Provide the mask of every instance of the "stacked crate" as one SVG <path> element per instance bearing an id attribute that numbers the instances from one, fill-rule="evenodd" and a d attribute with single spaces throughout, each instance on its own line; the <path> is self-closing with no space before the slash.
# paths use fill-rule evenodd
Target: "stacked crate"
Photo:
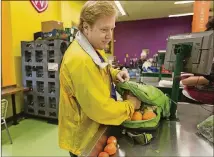
<path id="1" fill-rule="evenodd" d="M 61 51 L 63 44 L 68 46 L 70 44 L 66 41 L 60 40 L 40 40 L 34 41 L 29 42 L 23 41 L 21 42 L 22 56 L 22 63 L 23 81 L 23 85 L 30 88 L 30 92 L 26 93 L 25 98 L 25 113 L 36 116 L 50 118 L 57 119 L 58 115 L 59 91 L 59 73 L 60 65 L 63 55 Z"/>

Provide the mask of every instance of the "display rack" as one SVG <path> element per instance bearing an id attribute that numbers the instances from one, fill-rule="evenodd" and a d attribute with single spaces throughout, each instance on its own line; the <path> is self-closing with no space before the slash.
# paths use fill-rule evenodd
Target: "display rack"
<path id="1" fill-rule="evenodd" d="M 24 108 L 26 114 L 42 117 L 49 118 L 58 119 L 58 115 L 59 93 L 59 73 L 60 65 L 64 52 L 62 52 L 62 44 L 64 49 L 65 44 L 68 48 L 69 43 L 70 42 L 56 39 L 54 40 L 39 40 L 27 42 L 25 41 L 21 41 L 22 62 L 22 69 L 23 83 L 24 87 L 29 87 L 30 91 L 24 96 L 25 103 Z"/>

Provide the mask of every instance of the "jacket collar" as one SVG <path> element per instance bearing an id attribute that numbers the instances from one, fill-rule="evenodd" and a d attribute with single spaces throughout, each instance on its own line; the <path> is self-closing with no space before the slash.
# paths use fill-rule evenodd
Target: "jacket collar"
<path id="1" fill-rule="evenodd" d="M 103 69 L 109 64 L 105 62 L 103 64 L 100 58 L 97 53 L 87 39 L 79 30 L 76 35 L 76 40 L 78 43 L 90 57 L 91 57 L 95 64 L 96 64 L 102 69 Z"/>

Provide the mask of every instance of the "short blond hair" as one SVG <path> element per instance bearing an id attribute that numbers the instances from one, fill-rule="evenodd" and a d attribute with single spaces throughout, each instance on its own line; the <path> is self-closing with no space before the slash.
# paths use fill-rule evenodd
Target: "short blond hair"
<path id="1" fill-rule="evenodd" d="M 91 27 L 96 21 L 96 20 L 103 16 L 111 16 L 115 15 L 117 18 L 118 13 L 116 8 L 112 1 L 87 1 L 84 5 L 81 11 L 79 23 L 78 28 L 82 33 L 83 31 L 83 22 L 85 22 L 89 24 Z"/>

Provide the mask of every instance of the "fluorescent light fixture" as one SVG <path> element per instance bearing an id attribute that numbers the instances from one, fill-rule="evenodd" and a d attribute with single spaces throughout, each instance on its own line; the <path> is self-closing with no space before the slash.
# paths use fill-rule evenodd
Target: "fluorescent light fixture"
<path id="1" fill-rule="evenodd" d="M 174 17 L 187 16 L 195 14 L 193 13 L 183 13 L 185 14 L 181 14 L 169 15 L 169 17 Z"/>
<path id="2" fill-rule="evenodd" d="M 114 1 L 117 7 L 122 15 L 122 16 L 126 15 L 126 14 L 120 2 L 118 1 Z"/>
<path id="3" fill-rule="evenodd" d="M 166 53 L 166 50 L 158 50 L 158 53 Z"/>
<path id="4" fill-rule="evenodd" d="M 190 3 L 194 3 L 196 1 L 178 1 L 173 4 L 183 4 Z"/>

